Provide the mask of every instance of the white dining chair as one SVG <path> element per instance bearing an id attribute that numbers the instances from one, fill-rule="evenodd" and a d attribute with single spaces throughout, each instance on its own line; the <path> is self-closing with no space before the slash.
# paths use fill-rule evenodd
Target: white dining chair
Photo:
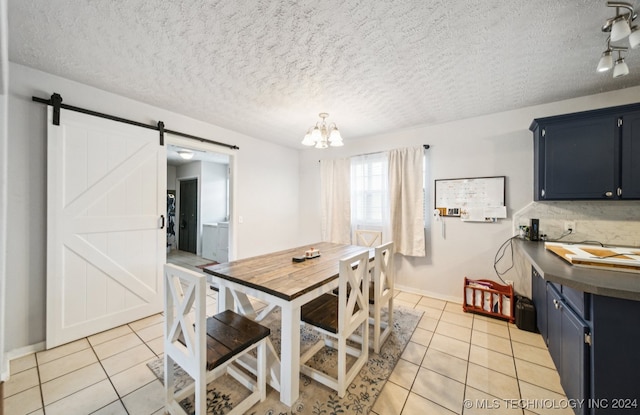
<path id="1" fill-rule="evenodd" d="M 340 260 L 339 265 L 339 292 L 351 294 L 341 296 L 330 293 L 321 296 L 302 306 L 301 315 L 303 323 L 312 327 L 324 337 L 301 356 L 301 372 L 311 378 L 336 391 L 339 397 L 344 397 L 348 386 L 359 372 L 368 359 L 369 277 L 368 267 L 369 251 L 362 252 Z M 326 346 L 337 350 L 337 376 L 333 377 L 307 364 L 307 362 Z M 347 339 L 358 331 L 363 334 L 361 343 L 348 344 Z M 356 357 L 347 369 L 347 354 Z"/>
<path id="2" fill-rule="evenodd" d="M 382 243 L 382 232 L 377 230 L 356 229 L 355 232 L 355 244 L 360 246 L 373 247 Z"/>
<path id="3" fill-rule="evenodd" d="M 380 353 L 381 346 L 388 338 L 393 328 L 393 299 L 395 278 L 394 257 L 394 242 L 389 242 L 375 248 L 375 256 L 373 269 L 372 286 L 370 297 L 370 311 L 372 315 L 371 322 L 373 325 L 373 339 L 372 343 L 375 353 Z M 386 319 L 382 320 L 382 312 L 384 307 L 387 307 L 387 314 Z"/>
<path id="4" fill-rule="evenodd" d="M 393 303 L 394 283 L 395 277 L 394 272 L 394 245 L 392 241 L 375 248 L 375 260 L 369 264 L 371 279 L 369 286 L 369 308 L 370 314 L 369 321 L 373 335 L 369 342 L 370 347 L 379 354 L 383 343 L 387 340 L 393 328 Z M 354 333 L 349 340 L 360 343 L 363 341 L 360 333 Z M 383 311 L 386 306 L 387 312 L 384 318 Z M 336 289 L 334 292 L 338 295 L 340 291 Z"/>
<path id="5" fill-rule="evenodd" d="M 227 414 L 234 415 L 243 414 L 256 403 L 266 398 L 266 342 L 271 330 L 230 310 L 206 318 L 206 293 L 207 287 L 206 276 L 171 264 L 166 264 L 164 268 L 165 308 L 164 346 L 165 400 L 165 411 L 171 414 L 188 415 L 179 403 L 195 392 L 195 415 L 205 415 L 207 407 L 207 384 L 226 373 L 233 377 L 250 390 L 250 395 L 236 405 Z M 234 361 L 253 349 L 257 350 L 256 378 L 234 366 Z M 190 385 L 176 392 L 175 383 L 174 364 L 179 366 L 195 381 Z"/>

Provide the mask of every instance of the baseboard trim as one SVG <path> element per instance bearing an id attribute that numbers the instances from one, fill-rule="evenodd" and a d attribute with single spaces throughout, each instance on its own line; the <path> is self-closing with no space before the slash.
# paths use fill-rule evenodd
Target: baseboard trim
<path id="1" fill-rule="evenodd" d="M 10 361 L 19 358 L 35 353 L 42 351 L 44 351 L 46 347 L 45 341 L 38 343 L 11 350 L 5 353 L 6 365 L 6 372 L 2 374 L 1 379 L 8 381 L 10 376 Z"/>
<path id="2" fill-rule="evenodd" d="M 414 294 L 416 294 L 433 298 L 445 301 L 452 302 L 459 304 L 462 304 L 462 297 L 454 296 L 447 296 L 437 293 L 425 290 L 418 290 L 414 288 L 410 287 L 403 286 L 396 283 L 395 285 L 395 289 Z M 462 286 L 461 291 L 462 293 Z"/>

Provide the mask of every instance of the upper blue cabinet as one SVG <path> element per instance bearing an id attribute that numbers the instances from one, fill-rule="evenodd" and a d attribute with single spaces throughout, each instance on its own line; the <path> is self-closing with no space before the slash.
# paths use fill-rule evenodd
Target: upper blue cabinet
<path id="1" fill-rule="evenodd" d="M 603 200 L 640 199 L 640 104 L 628 105 L 535 119 L 530 126 L 534 139 L 534 201 L 554 200 Z"/>

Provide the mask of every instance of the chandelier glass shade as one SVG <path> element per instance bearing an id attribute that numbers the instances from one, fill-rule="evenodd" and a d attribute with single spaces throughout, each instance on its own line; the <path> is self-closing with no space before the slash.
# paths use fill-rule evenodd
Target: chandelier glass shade
<path id="1" fill-rule="evenodd" d="M 302 142 L 303 145 L 308 146 L 313 146 L 319 149 L 324 149 L 330 147 L 338 147 L 344 145 L 341 135 L 338 128 L 335 123 L 327 124 L 326 119 L 330 115 L 327 113 L 320 113 L 319 116 L 322 119 L 316 123 L 313 127 L 309 128 Z"/>
<path id="2" fill-rule="evenodd" d="M 638 16 L 634 10 L 633 6 L 627 3 L 612 1 L 607 1 L 607 7 L 616 7 L 616 15 L 606 21 L 602 28 L 603 32 L 610 33 L 607 42 L 607 48 L 602 54 L 597 67 L 597 72 L 606 72 L 613 69 L 613 77 L 616 78 L 627 75 L 630 71 L 623 55 L 628 53 L 630 49 L 636 49 L 640 44 L 640 29 L 632 24 Z M 617 59 L 614 61 L 612 54 L 617 51 Z M 628 39 L 628 47 L 626 42 Z"/>

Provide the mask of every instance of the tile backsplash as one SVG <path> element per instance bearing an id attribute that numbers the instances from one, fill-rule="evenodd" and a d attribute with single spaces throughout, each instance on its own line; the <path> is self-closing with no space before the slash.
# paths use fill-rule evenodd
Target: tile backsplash
<path id="1" fill-rule="evenodd" d="M 564 232 L 564 224 L 568 221 L 575 223 L 575 228 L 572 233 L 559 240 L 563 242 L 599 242 L 606 245 L 616 245 L 640 247 L 640 201 L 561 201 L 557 202 L 533 202 L 513 215 L 514 231 L 517 235 L 520 224 L 528 226 L 531 218 L 539 219 L 540 235 L 545 234 L 547 240 L 557 240 Z"/>

